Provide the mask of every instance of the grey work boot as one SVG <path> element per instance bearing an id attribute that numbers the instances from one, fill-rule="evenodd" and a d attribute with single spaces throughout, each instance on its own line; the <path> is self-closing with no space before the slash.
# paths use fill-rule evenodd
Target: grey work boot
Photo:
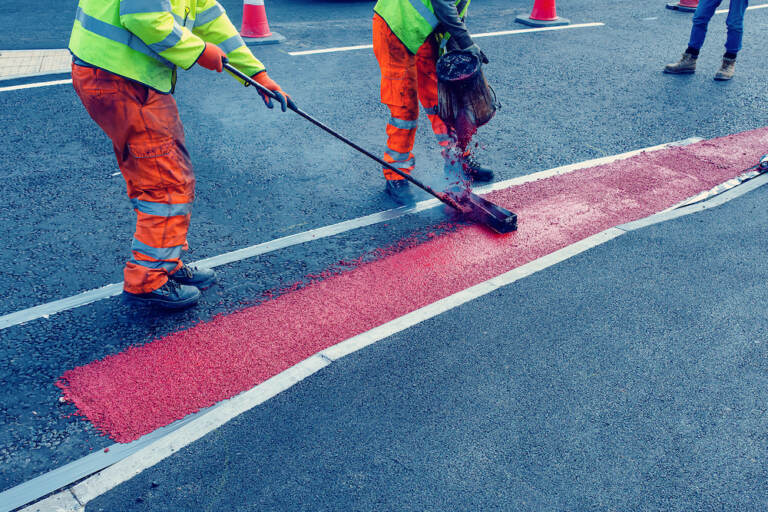
<path id="1" fill-rule="evenodd" d="M 183 264 L 179 270 L 169 276 L 170 279 L 182 285 L 193 286 L 201 290 L 203 290 L 211 286 L 215 282 L 216 276 L 214 269 L 200 268 Z"/>
<path id="2" fill-rule="evenodd" d="M 476 160 L 474 155 L 470 152 L 462 156 L 460 160 L 464 173 L 474 181 L 481 182 L 487 182 L 493 180 L 494 176 L 493 171 L 484 167 Z"/>
<path id="3" fill-rule="evenodd" d="M 167 309 L 180 310 L 195 305 L 201 297 L 200 291 L 195 287 L 180 284 L 173 280 L 169 279 L 164 285 L 153 291 L 146 293 L 136 294 L 123 291 L 123 297 L 126 302 L 144 304 L 158 306 Z"/>
<path id="4" fill-rule="evenodd" d="M 399 205 L 409 205 L 415 203 L 415 198 L 411 190 L 410 183 L 404 179 L 397 180 L 386 180 L 385 192 Z"/>
<path id="5" fill-rule="evenodd" d="M 721 81 L 731 80 L 734 75 L 735 71 L 735 58 L 730 58 L 724 57 L 723 59 L 721 68 L 717 71 L 714 77 L 714 80 Z"/>
<path id="6" fill-rule="evenodd" d="M 662 72 L 673 74 L 688 74 L 695 73 L 697 56 L 685 52 L 679 61 L 674 63 L 667 64 Z"/>

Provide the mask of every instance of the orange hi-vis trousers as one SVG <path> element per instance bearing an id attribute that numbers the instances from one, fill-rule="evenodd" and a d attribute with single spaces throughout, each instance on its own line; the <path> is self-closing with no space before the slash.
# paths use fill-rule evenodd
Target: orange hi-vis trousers
<path id="1" fill-rule="evenodd" d="M 181 252 L 187 248 L 186 241 L 194 195 L 195 180 L 189 156 L 184 143 L 184 132 L 175 101 L 171 95 L 159 93 L 150 88 L 100 69 L 73 65 L 72 70 L 73 86 L 89 114 L 111 139 L 118 164 L 127 185 L 127 192 L 137 216 L 136 229 L 132 244 L 132 258 L 124 267 L 124 290 L 131 293 L 147 293 L 160 287 L 168 280 L 168 276 L 181 267 Z"/>
<path id="2" fill-rule="evenodd" d="M 387 147 L 383 159 L 408 175 L 415 168 L 415 158 L 412 152 L 416 132 L 419 113 L 419 100 L 426 111 L 439 144 L 444 147 L 448 147 L 450 141 L 447 128 L 437 114 L 438 96 L 436 66 L 438 55 L 438 43 L 431 35 L 413 56 L 378 14 L 373 15 L 373 49 L 381 70 L 381 102 L 389 107 L 391 116 L 386 128 L 388 138 Z M 403 178 L 384 167 L 384 174 L 387 180 L 397 180 Z"/>

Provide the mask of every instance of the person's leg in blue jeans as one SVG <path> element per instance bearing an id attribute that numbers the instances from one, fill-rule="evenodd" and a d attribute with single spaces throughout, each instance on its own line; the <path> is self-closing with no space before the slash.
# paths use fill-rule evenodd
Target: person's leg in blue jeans
<path id="1" fill-rule="evenodd" d="M 741 48 L 743 32 L 743 24 L 745 12 L 748 6 L 748 0 L 730 0 L 729 12 L 726 20 L 727 30 L 727 39 L 725 44 L 726 52 L 735 56 Z"/>
<path id="2" fill-rule="evenodd" d="M 699 51 L 703 45 L 706 35 L 708 24 L 722 0 L 700 0 L 693 17 L 693 23 L 688 46 L 681 58 L 678 62 L 667 64 L 663 70 L 665 73 L 678 74 L 690 74 L 695 72 Z"/>
<path id="3" fill-rule="evenodd" d="M 693 17 L 693 22 L 687 52 L 693 55 L 698 56 L 699 51 L 703 45 L 706 35 L 708 25 L 718 6 L 721 4 L 722 0 L 700 0 Z"/>
<path id="4" fill-rule="evenodd" d="M 715 75 L 714 79 L 719 81 L 730 80 L 733 76 L 735 72 L 735 61 L 742 44 L 744 14 L 748 5 L 748 0 L 730 0 L 729 12 L 726 20 L 727 30 L 727 36 L 725 46 L 726 51 L 724 55 L 721 67 Z"/>

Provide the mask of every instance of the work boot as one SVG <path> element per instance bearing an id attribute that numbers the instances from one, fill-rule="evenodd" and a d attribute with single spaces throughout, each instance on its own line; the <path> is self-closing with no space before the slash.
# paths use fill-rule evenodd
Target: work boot
<path id="1" fill-rule="evenodd" d="M 482 167 L 477 161 L 472 153 L 468 151 L 461 159 L 462 168 L 465 175 L 473 181 L 476 182 L 487 182 L 493 180 L 494 174 L 492 170 Z"/>
<path id="2" fill-rule="evenodd" d="M 398 180 L 386 180 L 386 186 L 385 191 L 397 204 L 402 205 L 413 204 L 415 200 L 408 181 L 404 179 Z"/>
<path id="3" fill-rule="evenodd" d="M 677 62 L 666 65 L 663 71 L 664 73 L 677 74 L 688 74 L 695 73 L 697 58 L 698 57 L 686 52 L 682 54 L 681 59 Z"/>
<path id="4" fill-rule="evenodd" d="M 183 309 L 195 305 L 201 297 L 200 291 L 195 287 L 180 284 L 173 280 L 169 279 L 164 285 L 153 291 L 146 293 L 136 294 L 123 291 L 123 297 L 128 302 L 151 305 L 155 305 L 167 309 Z"/>
<path id="5" fill-rule="evenodd" d="M 723 57 L 721 68 L 715 73 L 714 80 L 721 81 L 731 80 L 734 75 L 735 71 L 735 64 L 736 58 Z"/>
<path id="6" fill-rule="evenodd" d="M 206 268 L 191 267 L 183 264 L 181 268 L 172 274 L 170 275 L 170 279 L 182 285 L 186 285 L 193 286 L 201 290 L 203 290 L 211 286 L 215 281 L 216 275 L 214 270 Z"/>

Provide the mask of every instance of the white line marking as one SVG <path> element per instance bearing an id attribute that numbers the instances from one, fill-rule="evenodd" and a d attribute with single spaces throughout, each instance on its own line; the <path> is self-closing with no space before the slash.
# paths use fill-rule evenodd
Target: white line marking
<path id="1" fill-rule="evenodd" d="M 761 5 L 756 5 L 747 7 L 747 10 L 752 10 L 757 9 L 768 8 L 768 4 L 759 4 Z M 721 14 L 729 12 L 729 9 L 719 9 L 714 12 L 717 14 Z"/>
<path id="2" fill-rule="evenodd" d="M 492 37 L 526 33 L 548 31 L 604 26 L 604 23 L 595 22 L 597 23 L 589 23 L 549 27 L 545 27 L 525 29 L 519 29 L 484 33 L 472 34 L 472 38 Z M 286 52 L 292 56 L 301 56 L 327 53 L 351 51 L 374 48 L 370 43 L 365 45 L 360 45 L 320 49 L 290 52 Z"/>
<path id="3" fill-rule="evenodd" d="M 658 213 L 637 221 L 610 228 L 500 275 L 449 296 L 321 351 L 259 385 L 230 399 L 221 402 L 203 414 L 146 447 L 69 489 L 58 493 L 45 500 L 26 508 L 21 512 L 81 512 L 87 503 L 154 465 L 237 416 L 273 397 L 335 361 L 390 336 L 568 259 L 636 229 L 716 207 L 768 183 L 768 175 L 762 175 L 740 187 L 734 188 L 707 201 L 672 211 Z M 69 503 L 70 509 L 61 504 Z"/>
<path id="4" fill-rule="evenodd" d="M 7 92 L 9 91 L 25 89 L 41 87 L 57 85 L 68 84 L 72 83 L 72 79 L 67 79 L 65 80 L 60 80 L 45 82 L 39 82 L 12 86 L 0 87 L 0 92 Z"/>
<path id="5" fill-rule="evenodd" d="M 212 268 L 264 254 L 292 246 L 332 236 L 356 229 L 395 219 L 407 214 L 420 212 L 439 206 L 441 201 L 429 198 L 412 206 L 393 209 L 295 234 L 208 258 L 191 263 L 205 267 Z M 122 292 L 122 282 L 111 284 L 68 297 L 0 316 L 0 330 L 34 320 L 42 318 L 116 296 Z M 687 145 L 703 140 L 697 136 L 680 141 L 663 144 L 606 157 L 599 158 L 542 171 L 514 178 L 476 189 L 475 193 L 484 194 L 518 185 L 572 172 L 581 169 L 610 163 L 631 157 L 641 153 L 661 150 L 672 146 Z"/>
<path id="6" fill-rule="evenodd" d="M 298 56 L 319 54 L 337 52 L 351 51 L 356 50 L 367 49 L 371 49 L 374 47 L 370 44 L 365 45 L 361 45 L 331 48 L 311 50 L 288 52 L 289 55 L 294 56 Z"/>
<path id="7" fill-rule="evenodd" d="M 543 27 L 524 29 L 518 29 L 502 31 L 472 34 L 472 38 L 492 37 L 509 35 L 538 32 L 564 30 L 578 28 L 583 28 L 604 26 L 606 24 L 599 22 L 547 27 Z"/>

